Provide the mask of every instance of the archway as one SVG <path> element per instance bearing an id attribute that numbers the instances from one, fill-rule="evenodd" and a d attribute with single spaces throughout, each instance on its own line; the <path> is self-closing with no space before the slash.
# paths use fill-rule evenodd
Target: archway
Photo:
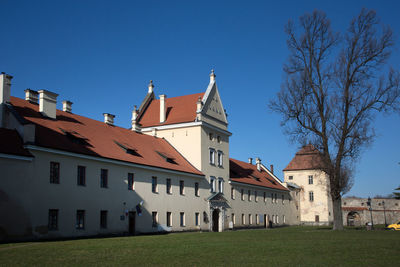
<path id="1" fill-rule="evenodd" d="M 361 219 L 360 215 L 356 212 L 354 211 L 352 211 L 348 213 L 347 218 L 347 225 L 350 226 L 361 226 Z"/>
<path id="2" fill-rule="evenodd" d="M 214 209 L 212 215 L 212 223 L 213 221 L 212 230 L 214 232 L 219 232 L 219 213 L 220 213 L 219 209 Z"/>

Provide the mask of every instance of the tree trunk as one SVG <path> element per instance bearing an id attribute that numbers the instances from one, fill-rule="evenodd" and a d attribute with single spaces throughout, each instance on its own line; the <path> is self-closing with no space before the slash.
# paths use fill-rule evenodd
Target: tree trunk
<path id="1" fill-rule="evenodd" d="M 343 230 L 344 228 L 343 229 L 342 207 L 341 196 L 339 195 L 338 197 L 334 198 L 332 198 L 333 210 L 333 230 Z"/>

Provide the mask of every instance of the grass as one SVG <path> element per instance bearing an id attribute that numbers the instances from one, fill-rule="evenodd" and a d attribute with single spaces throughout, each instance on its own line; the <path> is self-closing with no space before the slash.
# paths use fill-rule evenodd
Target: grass
<path id="1" fill-rule="evenodd" d="M 36 242 L 5 244 L 0 245 L 0 266 L 31 265 L 49 266 L 60 265 L 106 265 L 110 266 L 123 265 L 208 265 L 231 266 L 240 265 L 307 266 L 394 266 L 400 262 L 400 231 L 371 231 L 348 229 L 344 231 L 333 231 L 327 228 L 319 227 L 288 227 L 278 229 L 248 230 L 218 233 L 185 233 L 162 235 L 127 237 L 86 239 L 65 241 Z"/>

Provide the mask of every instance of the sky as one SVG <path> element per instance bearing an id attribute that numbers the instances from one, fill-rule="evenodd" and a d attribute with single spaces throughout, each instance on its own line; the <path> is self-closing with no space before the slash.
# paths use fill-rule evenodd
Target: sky
<path id="1" fill-rule="evenodd" d="M 250 157 L 259 157 L 266 166 L 273 164 L 278 178 L 283 179 L 282 171 L 294 156 L 300 145 L 289 141 L 280 125 L 281 117 L 268 110 L 268 102 L 279 91 L 284 80 L 283 65 L 289 58 L 284 27 L 288 20 L 298 21 L 299 16 L 316 9 L 324 11 L 330 19 L 334 30 L 343 31 L 363 7 L 375 10 L 382 23 L 391 27 L 395 34 L 396 45 L 388 64 L 396 69 L 400 70 L 400 1 L 216 1 L 102 1 L 76 0 L 62 1 L 43 1 L 1 0 L 0 70 L 14 76 L 11 95 L 23 98 L 25 88 L 44 89 L 58 93 L 58 108 L 62 109 L 61 100 L 73 101 L 73 112 L 102 122 L 104 113 L 116 114 L 115 124 L 126 128 L 130 127 L 131 114 L 134 104 L 139 106 L 146 94 L 149 81 L 153 79 L 155 95 L 165 94 L 169 97 L 204 92 L 209 82 L 210 69 L 215 69 L 217 83 L 224 106 L 228 113 L 229 131 L 233 133 L 230 139 L 230 157 L 245 161 Z M 357 162 L 353 189 L 347 194 L 363 197 L 389 194 L 400 185 L 400 114 L 387 115 L 377 114 L 374 125 L 377 137 L 374 143 L 365 149 Z"/>

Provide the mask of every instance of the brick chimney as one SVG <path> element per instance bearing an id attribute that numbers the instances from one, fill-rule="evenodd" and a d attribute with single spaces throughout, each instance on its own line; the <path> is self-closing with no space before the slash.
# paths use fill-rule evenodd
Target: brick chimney
<path id="1" fill-rule="evenodd" d="M 37 104 L 38 103 L 38 99 L 39 93 L 37 91 L 33 90 L 32 90 L 28 88 L 29 89 L 24 90 L 25 94 L 25 100 L 30 101 L 28 102 L 33 103 Z"/>
<path id="2" fill-rule="evenodd" d="M 63 102 L 62 100 L 63 107 L 63 111 L 70 113 L 72 113 L 72 105 L 73 103 L 71 101 L 65 100 Z"/>
<path id="3" fill-rule="evenodd" d="M 38 91 L 39 95 L 39 111 L 45 116 L 52 119 L 56 119 L 56 110 L 57 98 L 58 94 L 45 90 L 40 90 Z"/>
<path id="4" fill-rule="evenodd" d="M 273 175 L 274 172 L 274 166 L 272 163 L 270 166 L 270 170 Z"/>
<path id="5" fill-rule="evenodd" d="M 107 113 L 103 113 L 104 117 L 104 122 L 109 125 L 113 126 L 114 125 L 114 121 L 115 115 Z"/>
<path id="6" fill-rule="evenodd" d="M 160 98 L 160 123 L 164 123 L 166 119 L 166 95 L 164 94 L 159 96 Z"/>

